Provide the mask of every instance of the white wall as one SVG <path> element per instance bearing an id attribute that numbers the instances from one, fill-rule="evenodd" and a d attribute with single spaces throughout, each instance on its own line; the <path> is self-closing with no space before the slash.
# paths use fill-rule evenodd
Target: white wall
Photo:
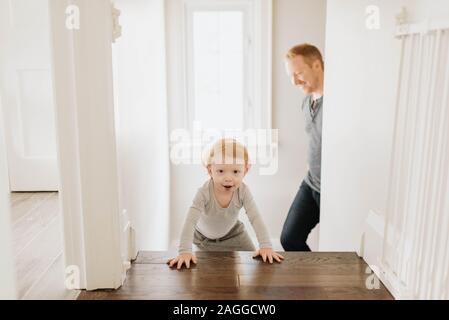
<path id="1" fill-rule="evenodd" d="M 407 2 L 407 8 L 409 12 L 410 20 L 416 22 L 422 21 L 428 18 L 431 19 L 442 19 L 447 20 L 449 16 L 449 3 L 445 0 L 434 0 L 430 1 L 420 0 L 413 0 Z"/>
<path id="2" fill-rule="evenodd" d="M 13 262 L 12 244 L 11 237 L 10 209 L 9 188 L 6 153 L 6 146 L 4 138 L 3 125 L 3 115 L 1 107 L 1 95 L 0 98 L 0 284 L 0 299 L 16 299 L 15 272 Z"/>
<path id="3" fill-rule="evenodd" d="M 292 86 L 285 72 L 283 58 L 285 53 L 291 46 L 304 42 L 313 43 L 323 50 L 324 46 L 325 34 L 326 0 L 274 0 L 273 5 L 274 14 L 273 35 L 273 128 L 279 128 L 279 169 L 276 175 L 270 176 L 260 176 L 255 166 L 246 179 L 246 183 L 250 186 L 272 238 L 278 242 L 275 246 L 280 247 L 279 239 L 283 224 L 292 201 L 307 170 L 306 159 L 307 141 L 300 106 L 303 94 Z M 176 246 L 186 213 L 196 191 L 207 178 L 205 169 L 198 165 L 171 165 L 171 234 L 172 246 Z M 170 35 L 167 47 L 169 66 L 168 72 L 169 86 L 169 107 L 170 129 L 180 128 L 184 126 L 185 106 L 183 87 L 183 75 L 182 61 L 178 56 L 182 49 L 182 42 L 170 41 Z M 172 17 L 167 23 L 168 33 L 177 32 L 182 16 Z M 177 12 L 177 0 L 167 0 L 167 12 Z M 248 224 L 246 217 L 241 215 L 250 233 L 254 236 L 252 229 Z M 316 233 L 311 240 L 316 239 L 311 244 L 312 248 L 317 248 Z"/>
<path id="4" fill-rule="evenodd" d="M 385 215 L 393 128 L 395 99 L 399 61 L 399 41 L 394 38 L 395 28 L 395 17 L 403 5 L 409 10 L 410 21 L 420 21 L 427 18 L 438 18 L 449 17 L 449 7 L 446 1 L 405 0 L 383 1 L 353 0 L 328 0 L 326 52 L 325 93 L 326 98 L 324 107 L 322 177 L 322 211 L 320 231 L 320 250 L 329 251 L 354 251 L 359 249 L 361 232 L 366 218 L 371 209 L 381 215 Z M 380 10 L 380 30 L 367 30 L 365 23 L 365 10 L 368 5 L 377 5 Z"/>
<path id="5" fill-rule="evenodd" d="M 115 94 L 118 154 L 120 170 L 121 202 L 122 209 L 127 210 L 136 233 L 137 250 L 165 250 L 168 244 L 169 202 L 169 171 L 166 102 L 164 12 L 164 0 L 115 0 L 116 7 L 122 11 L 120 22 L 123 28 L 122 35 L 113 46 L 114 60 L 114 88 Z"/>

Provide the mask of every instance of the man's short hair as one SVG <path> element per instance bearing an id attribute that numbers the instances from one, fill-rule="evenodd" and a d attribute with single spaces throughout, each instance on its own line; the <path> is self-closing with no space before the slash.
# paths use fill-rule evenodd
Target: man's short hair
<path id="1" fill-rule="evenodd" d="M 287 52 L 286 57 L 288 59 L 292 59 L 297 56 L 301 56 L 305 59 L 306 63 L 310 66 L 312 66 L 313 62 L 317 60 L 319 61 L 323 70 L 324 70 L 324 61 L 322 55 L 320 51 L 317 47 L 310 44 L 305 43 L 303 44 L 297 45 L 293 47 Z"/>

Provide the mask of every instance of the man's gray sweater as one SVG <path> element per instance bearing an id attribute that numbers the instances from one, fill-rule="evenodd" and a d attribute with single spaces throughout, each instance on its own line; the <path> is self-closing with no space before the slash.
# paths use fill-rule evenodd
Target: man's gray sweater
<path id="1" fill-rule="evenodd" d="M 305 179 L 306 183 L 313 189 L 318 192 L 320 192 L 321 185 L 320 181 L 321 175 L 321 159 L 322 137 L 322 117 L 323 113 L 322 109 L 323 101 L 323 97 L 316 100 L 312 109 L 312 104 L 313 100 L 312 95 L 307 95 L 302 104 L 302 110 L 305 116 L 306 130 L 309 139 L 308 148 L 308 160 L 309 170 L 306 178 Z"/>

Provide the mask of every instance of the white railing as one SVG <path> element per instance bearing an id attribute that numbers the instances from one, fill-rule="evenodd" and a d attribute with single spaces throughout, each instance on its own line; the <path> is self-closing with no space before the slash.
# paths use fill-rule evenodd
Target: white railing
<path id="1" fill-rule="evenodd" d="M 399 25 L 396 35 L 401 43 L 401 60 L 397 99 L 395 124 L 388 203 L 385 222 L 383 255 L 381 263 L 386 273 L 393 277 L 407 289 L 401 293 L 401 298 L 420 299 L 449 299 L 449 125 L 449 22 L 438 21 L 411 25 Z"/>

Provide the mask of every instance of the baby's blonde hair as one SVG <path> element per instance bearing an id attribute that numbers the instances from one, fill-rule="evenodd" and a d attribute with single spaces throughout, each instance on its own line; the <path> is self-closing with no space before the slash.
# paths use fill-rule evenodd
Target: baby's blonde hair
<path id="1" fill-rule="evenodd" d="M 212 164 L 244 164 L 246 167 L 249 163 L 249 157 L 247 148 L 242 144 L 236 140 L 228 138 L 224 138 L 219 140 L 212 146 L 207 154 L 204 165 L 208 166 Z M 229 163 L 225 160 L 231 157 L 234 160 L 233 163 Z M 244 160 L 240 163 L 239 160 Z"/>

